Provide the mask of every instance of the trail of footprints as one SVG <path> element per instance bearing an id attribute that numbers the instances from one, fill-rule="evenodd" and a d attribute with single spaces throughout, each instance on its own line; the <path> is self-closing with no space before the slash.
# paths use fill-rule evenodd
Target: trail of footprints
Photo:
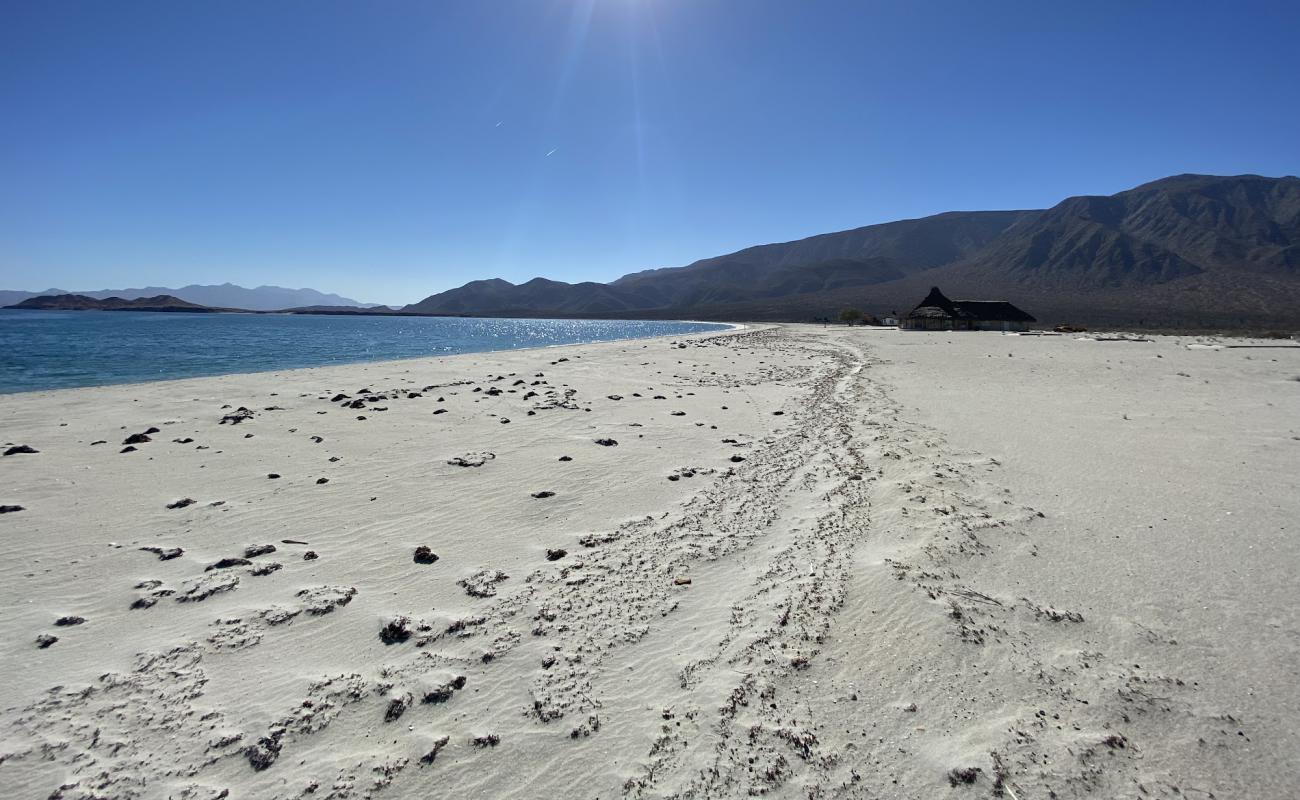
<path id="1" fill-rule="evenodd" d="M 802 394 L 775 435 L 743 447 L 727 470 L 684 467 L 668 479 L 712 475 L 680 509 L 579 538 L 575 551 L 551 550 L 553 565 L 514 579 L 488 567 L 461 580 L 466 595 L 491 601 L 479 614 L 429 623 L 415 611 L 389 619 L 380 631 L 387 663 L 357 672 L 319 677 L 306 688 L 304 699 L 261 730 L 240 730 L 203 696 L 205 656 L 255 647 L 276 630 L 342 613 L 358 591 L 345 585 L 302 588 L 280 605 L 212 622 L 204 639 L 140 657 L 130 673 L 103 675 L 83 688 L 54 687 L 26 708 L 6 710 L 3 721 L 26 744 L 0 756 L 0 765 L 30 760 L 59 764 L 73 779 L 52 791 L 50 798 L 140 797 L 162 782 L 176 798 L 225 797 L 202 776 L 207 767 L 233 758 L 262 773 L 346 714 L 379 714 L 390 724 L 456 701 L 461 691 L 518 649 L 534 657 L 523 714 L 560 737 L 601 736 L 606 661 L 654 635 L 667 635 L 694 574 L 716 564 L 726 574 L 738 555 L 769 544 L 756 578 L 737 577 L 728 623 L 707 654 L 679 667 L 677 696 L 662 711 L 660 732 L 621 789 L 626 797 L 714 797 L 764 794 L 794 787 L 816 797 L 863 796 L 866 760 L 823 738 L 810 713 L 819 657 L 847 594 L 856 547 L 886 532 L 874 520 L 872 503 L 903 502 L 899 514 L 912 524 L 910 556 L 889 562 L 896 579 L 910 583 L 950 620 L 953 645 L 1009 653 L 1045 711 L 1012 724 L 986 764 L 953 764 L 952 784 L 987 783 L 995 794 L 1076 796 L 1137 783 L 1154 796 L 1177 796 L 1177 783 L 1141 776 L 1141 745 L 1121 731 L 1133 717 L 1190 717 L 1186 681 L 1109 662 L 1096 651 L 1062 662 L 1035 629 L 1086 624 L 1081 614 L 1019 598 L 991 597 L 960 581 L 961 564 L 1011 540 L 1024 540 L 1037 513 L 1014 505 L 988 506 L 989 484 L 970 466 L 949 459 L 935 434 L 899 419 L 900 411 L 868 375 L 872 359 L 856 347 L 768 330 L 698 340 L 692 346 L 757 350 L 767 355 L 754 373 L 674 375 L 678 383 L 736 388 L 776 381 L 797 384 Z M 449 745 L 489 751 L 502 741 L 496 732 L 478 731 L 458 740 L 416 734 L 399 755 L 380 751 L 276 795 L 282 797 L 370 797 L 416 770 L 431 769 Z M 525 412 L 584 409 L 576 388 L 553 385 L 539 372 L 384 391 L 337 392 L 321 400 L 352 412 L 384 412 L 392 402 L 424 398 L 444 413 L 446 396 L 517 396 Z M 174 588 L 152 579 L 138 583 L 132 608 L 147 609 L 161 601 L 200 602 L 274 570 L 253 562 L 268 551 L 228 559 Z M 485 450 L 450 459 L 448 465 L 477 469 L 496 457 Z M 241 425 L 260 413 L 241 406 L 222 416 L 221 424 Z M 1229 718 L 1197 721 L 1209 735 L 1238 726 Z M 1099 688 L 1120 698 L 1118 704 L 1076 702 Z M 1042 764 L 1074 763 L 1065 784 Z M 150 548 L 162 560 L 180 557 L 179 548 Z M 148 720 L 146 732 L 127 727 L 135 716 Z M 812 356 L 813 366 L 782 366 Z"/>

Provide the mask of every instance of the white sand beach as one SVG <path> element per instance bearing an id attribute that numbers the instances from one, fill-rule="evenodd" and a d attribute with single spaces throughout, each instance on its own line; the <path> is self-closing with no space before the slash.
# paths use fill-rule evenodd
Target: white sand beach
<path id="1" fill-rule="evenodd" d="M 0 441 L 38 452 L 0 456 L 0 528 L 0 794 L 14 798 L 327 798 L 740 797 L 1281 798 L 1300 793 L 1300 351 L 1173 336 L 1142 341 L 760 325 L 738 332 L 0 396 Z"/>

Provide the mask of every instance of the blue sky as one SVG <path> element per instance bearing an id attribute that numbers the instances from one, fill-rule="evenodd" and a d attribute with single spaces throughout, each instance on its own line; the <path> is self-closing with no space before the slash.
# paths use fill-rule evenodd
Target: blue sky
<path id="1" fill-rule="evenodd" d="M 1180 172 L 1287 174 L 1300 173 L 1300 4 L 1233 2 L 769 2 L 765 0 L 483 0 L 476 2 L 173 2 L 0 0 L 0 288 L 85 289 L 223 282 L 308 286 L 374 302 L 409 302 L 475 278 L 608 280 L 633 270 L 684 263 L 756 244 L 948 210 L 1045 207 L 1071 194 L 1112 192 Z"/>

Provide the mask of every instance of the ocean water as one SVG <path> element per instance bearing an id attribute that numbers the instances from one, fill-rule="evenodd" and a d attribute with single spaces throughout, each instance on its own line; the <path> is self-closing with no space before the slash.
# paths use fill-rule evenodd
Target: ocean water
<path id="1" fill-rule="evenodd" d="M 727 325 L 670 321 L 652 321 L 276 315 L 199 313 L 102 312 L 0 310 L 0 393 L 137 382 L 348 363 L 490 351 L 725 330 Z"/>

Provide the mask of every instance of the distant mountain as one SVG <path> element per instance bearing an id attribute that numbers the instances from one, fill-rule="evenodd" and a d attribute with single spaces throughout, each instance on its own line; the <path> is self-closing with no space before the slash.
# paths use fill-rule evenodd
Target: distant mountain
<path id="1" fill-rule="evenodd" d="M 84 296 L 101 299 L 116 297 L 127 299 L 167 295 L 204 306 L 253 310 L 275 310 L 311 306 L 339 306 L 370 307 L 376 304 L 366 304 L 334 294 L 323 293 L 310 288 L 294 289 L 266 285 L 251 289 L 229 283 L 218 285 L 190 285 L 175 289 L 164 287 L 150 287 L 131 289 L 84 291 L 76 293 Z M 14 304 L 30 297 L 70 293 L 59 289 L 51 289 L 44 292 L 25 292 L 0 290 L 0 306 Z"/>
<path id="2" fill-rule="evenodd" d="M 58 294 L 28 298 L 12 306 L 12 308 L 36 310 L 99 310 L 110 311 L 123 310 L 146 311 L 211 312 L 218 310 L 187 302 L 170 295 L 160 295 L 151 297 L 127 299 L 115 297 L 101 299 L 78 294 Z"/>
<path id="3" fill-rule="evenodd" d="M 608 283 L 567 284 L 538 278 L 518 286 L 498 279 L 476 281 L 407 306 L 405 311 L 442 314 L 676 317 L 799 321 L 833 316 L 846 305 L 881 315 L 908 309 L 936 284 L 955 297 L 1010 299 L 1044 321 L 1182 327 L 1252 328 L 1300 325 L 1300 179 L 1291 177 L 1180 175 L 1152 182 L 1115 195 L 1071 197 L 1044 211 L 953 212 L 751 248 L 680 267 L 637 272 Z"/>
<path id="4" fill-rule="evenodd" d="M 955 260 L 978 251 L 1028 212 L 1009 211 L 941 214 L 930 218 L 881 224 L 787 243 L 752 247 L 727 256 L 705 259 L 684 267 L 652 270 L 627 275 L 609 284 L 591 283 L 570 284 L 539 278 L 517 285 L 498 279 L 475 281 L 408 306 L 403 310 L 427 313 L 496 313 L 550 311 L 574 315 L 634 312 L 655 309 L 683 310 L 884 283 Z"/>

